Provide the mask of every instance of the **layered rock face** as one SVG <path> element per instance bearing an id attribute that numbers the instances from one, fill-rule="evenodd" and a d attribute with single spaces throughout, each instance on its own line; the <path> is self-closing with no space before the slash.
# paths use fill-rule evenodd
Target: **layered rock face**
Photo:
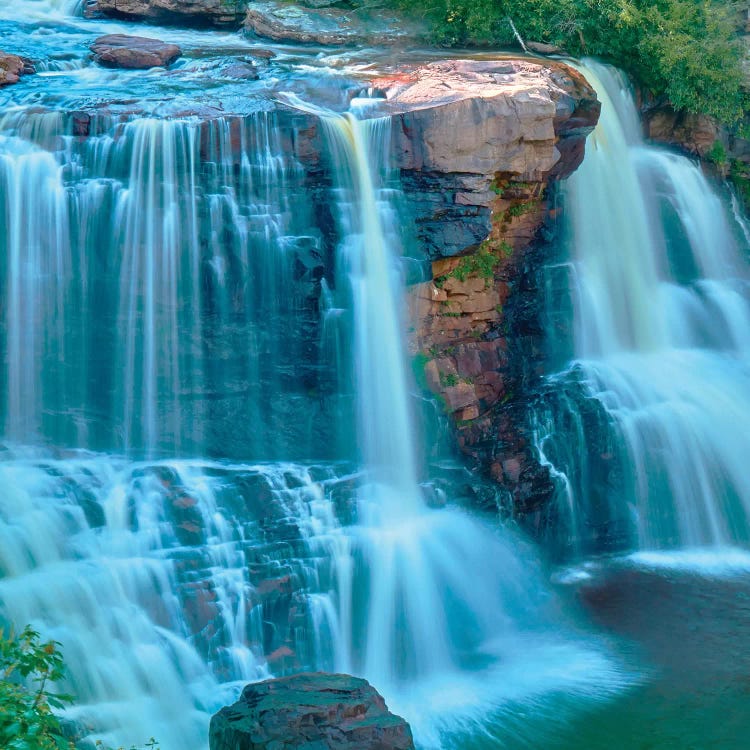
<path id="1" fill-rule="evenodd" d="M 325 0 L 309 0 L 304 4 L 315 7 L 305 7 L 283 2 L 254 2 L 250 4 L 243 24 L 247 31 L 258 36 L 280 42 L 341 46 L 348 45 L 405 43 L 428 38 L 427 29 L 397 16 L 387 10 L 364 6 L 359 8 L 323 7 L 336 4 Z"/>
<path id="2" fill-rule="evenodd" d="M 210 750 L 324 750 L 328 748 L 339 750 L 413 750 L 414 746 L 410 728 L 405 721 L 389 712 L 383 699 L 366 680 L 340 674 L 304 673 L 293 676 L 269 680 L 246 687 L 237 703 L 220 711 L 212 719 L 210 729 Z"/>
<path id="3" fill-rule="evenodd" d="M 0 87 L 12 84 L 17 83 L 22 75 L 34 72 L 34 68 L 31 62 L 17 55 L 9 54 L 5 53 L 0 50 Z"/>
<path id="4" fill-rule="evenodd" d="M 513 60 L 489 61 L 452 60 L 422 66 L 373 83 L 383 90 L 396 119 L 396 152 L 406 192 L 415 194 L 418 236 L 431 259 L 456 255 L 478 245 L 491 236 L 494 220 L 512 203 L 524 197 L 514 194 L 503 203 L 499 184 L 505 182 L 537 183 L 543 187 L 550 178 L 568 176 L 581 162 L 585 138 L 597 122 L 600 106 L 593 91 L 579 74 L 563 64 Z"/>
<path id="5" fill-rule="evenodd" d="M 422 384 L 438 397 L 455 424 L 459 446 L 476 467 L 508 489 L 512 513 L 529 515 L 550 497 L 554 489 L 546 469 L 540 465 L 530 442 L 526 420 L 528 400 L 540 379 L 544 357 L 538 272 L 544 264 L 539 238 L 551 208 L 548 189 L 553 180 L 568 176 L 583 160 L 585 139 L 597 123 L 601 105 L 583 77 L 563 64 L 528 61 L 458 61 L 434 63 L 375 83 L 383 90 L 396 119 L 397 157 L 404 187 L 416 214 L 416 230 L 421 246 L 431 261 L 432 280 L 411 287 L 411 349 Z"/>

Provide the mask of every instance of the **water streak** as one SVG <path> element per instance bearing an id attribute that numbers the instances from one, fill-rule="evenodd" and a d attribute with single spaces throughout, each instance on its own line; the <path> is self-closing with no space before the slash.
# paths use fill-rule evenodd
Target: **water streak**
<path id="1" fill-rule="evenodd" d="M 581 539 L 591 527 L 619 526 L 618 534 L 643 548 L 733 544 L 750 542 L 750 482 L 742 463 L 750 448 L 750 434 L 742 426 L 750 414 L 750 284 L 741 248 L 743 224 L 733 226 L 729 208 L 696 165 L 684 157 L 643 143 L 633 99 L 623 78 L 609 68 L 592 63 L 583 69 L 604 103 L 601 121 L 588 143 L 586 161 L 565 187 L 575 284 L 575 358 L 567 374 L 556 376 L 556 394 L 564 382 L 567 395 L 556 399 L 556 419 L 569 423 L 577 418 L 560 416 L 575 411 L 590 413 L 583 420 L 585 437 L 576 447 L 593 466 L 587 468 L 560 443 L 557 450 L 549 445 L 554 429 L 546 430 L 543 455 L 571 480 L 576 481 L 577 517 L 567 516 Z M 569 487 L 563 488 L 563 504 L 569 502 Z M 583 384 L 571 401 L 575 381 Z M 602 425 L 608 420 L 615 432 Z"/>

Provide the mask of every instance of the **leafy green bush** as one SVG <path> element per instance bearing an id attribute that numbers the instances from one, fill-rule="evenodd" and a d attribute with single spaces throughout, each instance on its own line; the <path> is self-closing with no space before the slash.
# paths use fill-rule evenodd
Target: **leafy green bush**
<path id="1" fill-rule="evenodd" d="M 513 45 L 517 43 L 510 19 L 524 40 L 546 42 L 560 46 L 573 55 L 593 55 L 611 62 L 627 71 L 654 95 L 667 97 L 677 109 L 706 113 L 726 123 L 736 123 L 745 108 L 741 62 L 744 51 L 737 35 L 737 3 L 724 0 L 386 0 L 402 9 L 429 19 L 433 26 L 435 42 L 449 46 L 468 45 Z"/>
<path id="2" fill-rule="evenodd" d="M 0 750 L 76 750 L 73 741 L 64 735 L 59 718 L 51 710 L 60 709 L 74 702 L 72 696 L 51 690 L 52 686 L 64 679 L 65 667 L 59 643 L 54 641 L 42 642 L 39 634 L 28 626 L 17 636 L 11 632 L 7 634 L 0 626 Z M 145 750 L 159 750 L 158 742 L 152 737 L 145 745 Z M 102 750 L 109 750 L 98 740 L 95 745 Z M 139 750 L 134 745 L 128 750 Z"/>
<path id="3" fill-rule="evenodd" d="M 61 708 L 71 702 L 71 697 L 64 694 L 51 692 L 49 688 L 64 677 L 63 659 L 56 642 L 42 642 L 39 634 L 27 626 L 20 635 L 7 634 L 0 628 L 0 746 L 5 750 L 70 750 L 74 744 L 64 737 L 58 717 L 52 712 L 52 708 Z"/>

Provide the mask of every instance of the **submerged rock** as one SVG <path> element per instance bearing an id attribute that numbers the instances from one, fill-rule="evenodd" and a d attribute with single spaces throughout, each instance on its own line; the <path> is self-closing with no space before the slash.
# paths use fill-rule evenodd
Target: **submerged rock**
<path id="1" fill-rule="evenodd" d="M 0 51 L 0 87 L 18 82 L 22 75 L 35 72 L 32 63 L 28 60 L 19 56 Z"/>
<path id="2" fill-rule="evenodd" d="M 210 729 L 210 750 L 325 750 L 329 748 L 339 750 L 413 750 L 414 746 L 410 728 L 403 719 L 389 712 L 383 699 L 366 680 L 342 674 L 307 673 L 263 681 L 246 687 L 237 703 L 218 712 L 212 719 Z"/>
<path id="3" fill-rule="evenodd" d="M 85 12 L 87 16 L 102 15 L 156 21 L 162 23 L 192 23 L 197 25 L 230 26 L 239 27 L 247 5 L 247 0 L 97 0 L 87 5 Z"/>
<path id="4" fill-rule="evenodd" d="M 91 47 L 92 53 L 96 62 L 107 67 L 134 69 L 145 69 L 155 67 L 166 67 L 182 55 L 181 49 L 176 45 L 167 43 L 157 39 L 119 34 L 113 34 L 98 38 Z"/>

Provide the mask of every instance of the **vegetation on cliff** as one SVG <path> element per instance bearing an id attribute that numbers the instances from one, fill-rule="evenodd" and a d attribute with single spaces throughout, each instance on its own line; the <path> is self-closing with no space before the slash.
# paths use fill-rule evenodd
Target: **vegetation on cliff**
<path id="1" fill-rule="evenodd" d="M 721 0 L 388 0 L 402 9 L 428 17 L 432 23 L 436 42 L 448 46 L 473 45 L 507 45 L 517 42 L 514 27 L 522 39 L 558 45 L 573 56 L 590 55 L 600 57 L 626 70 L 655 96 L 666 96 L 676 108 L 709 114 L 726 123 L 737 122 L 745 108 L 742 67 L 743 49 L 737 35 L 738 3 Z"/>

